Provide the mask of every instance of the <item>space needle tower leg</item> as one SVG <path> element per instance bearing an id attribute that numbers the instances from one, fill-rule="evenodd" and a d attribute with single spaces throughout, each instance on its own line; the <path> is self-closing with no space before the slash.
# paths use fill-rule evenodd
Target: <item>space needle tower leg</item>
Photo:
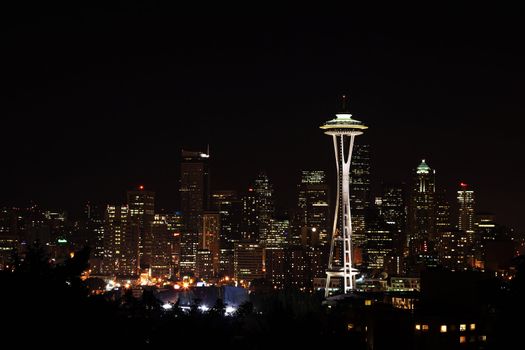
<path id="1" fill-rule="evenodd" d="M 343 108 L 345 111 L 336 115 L 337 118 L 326 122 L 321 128 L 325 130 L 325 134 L 333 136 L 337 174 L 337 197 L 331 241 L 325 289 L 325 297 L 330 296 L 330 288 L 333 277 L 343 278 L 343 293 L 348 293 L 355 288 L 355 277 L 357 270 L 353 268 L 352 253 L 352 230 L 350 196 L 350 169 L 355 136 L 361 135 L 367 127 L 361 122 L 352 118 L 352 115 L 346 111 L 346 97 L 343 95 Z M 338 241 L 342 241 L 342 260 L 337 265 L 334 260 L 334 250 Z M 345 153 L 345 143 L 349 144 Z"/>

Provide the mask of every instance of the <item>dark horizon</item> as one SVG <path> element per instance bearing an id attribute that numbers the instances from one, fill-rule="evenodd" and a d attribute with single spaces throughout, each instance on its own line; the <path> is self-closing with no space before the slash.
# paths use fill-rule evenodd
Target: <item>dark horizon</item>
<path id="1" fill-rule="evenodd" d="M 325 169 L 334 182 L 332 143 L 318 127 L 338 111 L 341 93 L 350 95 L 350 112 L 371 128 L 357 142 L 371 144 L 372 181 L 410 181 L 413 170 L 424 157 L 437 173 L 437 184 L 447 189 L 452 200 L 461 180 L 470 184 L 475 192 L 478 211 L 495 212 L 498 222 L 525 231 L 520 215 L 525 191 L 519 178 L 525 169 L 519 153 L 525 146 L 519 125 L 525 109 L 522 99 L 524 74 L 520 27 L 523 10 L 461 6 L 406 10 L 402 8 L 375 10 L 364 9 L 309 15 L 286 9 L 270 14 L 264 11 L 242 15 L 189 11 L 170 6 L 160 7 L 130 4 L 123 6 L 73 5 L 65 11 L 39 4 L 28 10 L 13 4 L 3 16 L 4 62 L 2 70 L 3 84 L 0 99 L 4 120 L 1 144 L 4 163 L 2 204 L 19 205 L 33 199 L 44 206 L 77 212 L 85 200 L 103 203 L 125 201 L 125 191 L 141 184 L 157 192 L 159 207 L 177 208 L 180 149 L 204 149 L 210 144 L 212 159 L 212 181 L 215 189 L 243 189 L 264 168 L 275 185 L 277 201 L 286 207 L 295 202 L 295 187 L 301 169 Z"/>

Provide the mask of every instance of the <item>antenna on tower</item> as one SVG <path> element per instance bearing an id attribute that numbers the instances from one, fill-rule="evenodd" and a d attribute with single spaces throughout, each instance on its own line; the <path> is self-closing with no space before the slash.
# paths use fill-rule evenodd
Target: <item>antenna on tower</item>
<path id="1" fill-rule="evenodd" d="M 342 112 L 348 112 L 348 99 L 347 95 L 343 94 L 342 97 Z"/>

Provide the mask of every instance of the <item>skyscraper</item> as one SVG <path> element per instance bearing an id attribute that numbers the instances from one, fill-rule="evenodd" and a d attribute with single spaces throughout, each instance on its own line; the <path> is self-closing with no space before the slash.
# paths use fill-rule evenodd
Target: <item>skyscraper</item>
<path id="1" fill-rule="evenodd" d="M 366 244 L 365 223 L 365 219 L 366 211 L 369 206 L 370 200 L 370 147 L 366 144 L 356 144 L 352 153 L 352 157 L 350 169 L 350 203 L 352 210 L 352 223 L 353 235 L 352 242 L 355 250 L 361 249 Z"/>
<path id="2" fill-rule="evenodd" d="M 435 186 L 435 171 L 430 168 L 424 158 L 415 171 L 412 189 L 410 197 L 408 222 L 409 236 L 409 247 L 411 256 L 415 257 L 420 254 L 425 254 L 431 251 L 430 243 L 433 237 L 436 233 L 436 209 Z"/>
<path id="3" fill-rule="evenodd" d="M 472 235 L 475 229 L 474 216 L 474 208 L 475 202 L 474 195 L 474 191 L 468 189 L 469 185 L 461 181 L 460 185 L 461 189 L 457 191 L 457 197 L 459 205 L 458 225 L 458 229 Z"/>
<path id="4" fill-rule="evenodd" d="M 298 200 L 298 213 L 297 217 L 299 222 L 295 225 L 301 236 L 303 229 L 312 230 L 317 234 L 321 245 L 328 245 L 330 212 L 329 201 L 329 187 L 326 181 L 326 175 L 324 171 L 318 170 L 303 170 L 299 187 Z"/>
<path id="5" fill-rule="evenodd" d="M 265 172 L 260 172 L 255 181 L 254 188 L 256 203 L 256 210 L 258 230 L 258 238 L 260 243 L 265 246 L 267 237 L 269 233 L 271 225 L 271 221 L 274 215 L 273 187 L 269 180 L 269 179 Z"/>
<path id="6" fill-rule="evenodd" d="M 242 242 L 238 243 L 235 243 L 234 252 L 234 276 L 236 280 L 241 281 L 250 282 L 256 279 L 264 277 L 263 262 L 264 257 L 263 248 L 260 244 L 248 242 Z"/>
<path id="7" fill-rule="evenodd" d="M 151 226 L 154 220 L 155 208 L 154 210 L 155 193 L 151 191 L 146 191 L 142 185 L 136 190 L 131 190 L 127 192 L 127 201 L 129 209 L 130 219 L 130 228 L 139 238 L 139 264 L 141 268 L 149 268 L 151 263 L 152 247 L 152 239 Z"/>
<path id="8" fill-rule="evenodd" d="M 239 242 L 241 238 L 242 201 L 238 197 L 236 191 L 226 190 L 212 192 L 212 209 L 216 211 L 220 214 L 220 235 L 219 246 L 220 250 L 219 257 L 219 277 L 233 276 L 234 243 Z"/>
<path id="9" fill-rule="evenodd" d="M 405 189 L 405 185 L 401 184 L 383 183 L 382 187 L 381 196 L 377 204 L 380 210 L 380 214 L 384 221 L 390 228 L 392 234 L 393 246 L 394 251 L 392 258 L 388 263 L 387 268 L 387 272 L 391 273 L 400 274 L 403 272 L 403 261 L 408 251 L 408 241 L 406 224 L 407 218 L 407 211 Z"/>
<path id="10" fill-rule="evenodd" d="M 105 218 L 104 256 L 103 265 L 104 272 L 109 274 L 128 275 L 134 275 L 138 273 L 139 250 L 139 238 L 138 231 L 131 229 L 131 224 L 130 211 L 128 206 L 112 205 L 108 205 L 106 209 Z"/>
<path id="11" fill-rule="evenodd" d="M 363 247 L 364 262 L 367 269 L 373 273 L 380 273 L 386 270 L 389 262 L 394 256 L 395 252 L 394 247 L 395 227 L 386 223 L 379 210 L 374 208 L 369 208 L 366 213 L 366 218 L 367 222 L 366 233 L 367 240 Z"/>
<path id="12" fill-rule="evenodd" d="M 257 197 L 253 188 L 249 188 L 247 192 L 243 196 L 241 200 L 242 201 L 241 220 L 241 240 L 254 242 L 259 241 L 258 211 L 257 210 Z"/>
<path id="13" fill-rule="evenodd" d="M 199 248 L 201 250 L 206 250 L 210 252 L 211 267 L 211 274 L 205 278 L 209 278 L 213 276 L 217 276 L 219 272 L 220 250 L 220 216 L 219 212 L 204 212 L 203 217 L 202 233 L 200 237 Z"/>
<path id="14" fill-rule="evenodd" d="M 240 235 L 240 231 L 242 211 L 242 203 L 239 199 L 236 191 L 228 190 L 224 190 L 220 191 L 213 191 L 212 193 L 211 204 L 212 210 L 219 212 L 220 216 L 220 225 L 221 229 L 220 236 L 220 241 L 221 247 L 228 247 L 233 249 L 233 243 L 238 241 L 241 239 Z"/>
<path id="15" fill-rule="evenodd" d="M 181 208 L 183 215 L 185 228 L 181 236 L 181 252 L 180 271 L 181 275 L 187 275 L 192 274 L 195 269 L 196 253 L 199 237 L 199 233 L 202 229 L 202 215 L 204 211 L 209 209 L 210 195 L 209 152 L 207 153 L 182 150 L 181 175 L 180 184 L 181 204 Z"/>
<path id="16" fill-rule="evenodd" d="M 337 196 L 334 222 L 331 239 L 331 244 L 325 292 L 326 297 L 330 292 L 332 278 L 343 278 L 344 294 L 355 288 L 355 275 L 357 272 L 354 268 L 352 262 L 352 234 L 353 234 L 350 203 L 350 178 L 352 157 L 352 153 L 355 137 L 362 134 L 367 127 L 361 122 L 352 118 L 346 107 L 346 97 L 343 95 L 343 112 L 336 115 L 335 119 L 326 122 L 321 128 L 325 130 L 325 134 L 332 136 L 333 140 L 337 171 Z M 342 242 L 342 263 L 337 266 L 334 262 L 334 250 L 336 242 Z"/>
<path id="17" fill-rule="evenodd" d="M 5 207 L 0 209 L 0 270 L 2 270 L 10 265 L 13 256 L 18 247 L 19 241 L 17 230 L 17 209 L 13 208 L 7 208 Z"/>
<path id="18" fill-rule="evenodd" d="M 151 225 L 152 248 L 151 253 L 151 261 L 150 268 L 152 277 L 163 278 L 171 276 L 172 272 L 172 253 L 171 234 L 166 215 L 155 214 L 154 219 Z"/>

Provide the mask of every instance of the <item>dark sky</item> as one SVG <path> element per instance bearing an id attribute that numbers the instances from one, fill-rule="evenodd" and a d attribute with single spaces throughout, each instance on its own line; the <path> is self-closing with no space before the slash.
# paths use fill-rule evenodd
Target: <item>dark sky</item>
<path id="1" fill-rule="evenodd" d="M 182 147 L 204 149 L 209 142 L 213 160 L 213 182 L 216 188 L 245 188 L 260 169 L 266 169 L 284 206 L 292 203 L 300 168 L 333 169 L 331 141 L 317 127 L 337 112 L 341 93 L 350 95 L 350 111 L 371 128 L 359 141 L 372 144 L 373 181 L 410 181 L 411 171 L 424 157 L 438 173 L 438 184 L 453 194 L 459 181 L 467 181 L 476 192 L 479 210 L 496 212 L 500 222 L 525 230 L 522 217 L 524 197 L 523 128 L 525 81 L 523 38 L 525 20 L 523 8 L 483 7 L 479 4 L 427 7 L 390 7 L 313 9 L 288 7 L 271 8 L 253 4 L 244 8 L 210 8 L 203 4 L 198 8 L 136 4 L 102 5 L 92 4 L 20 4 L 0 9 L 2 49 L 0 109 L 2 117 L 1 135 L 3 204 L 22 204 L 33 198 L 46 206 L 76 211 L 84 200 L 122 202 L 125 190 L 140 183 L 157 191 L 160 206 L 176 209 L 180 153 Z"/>

